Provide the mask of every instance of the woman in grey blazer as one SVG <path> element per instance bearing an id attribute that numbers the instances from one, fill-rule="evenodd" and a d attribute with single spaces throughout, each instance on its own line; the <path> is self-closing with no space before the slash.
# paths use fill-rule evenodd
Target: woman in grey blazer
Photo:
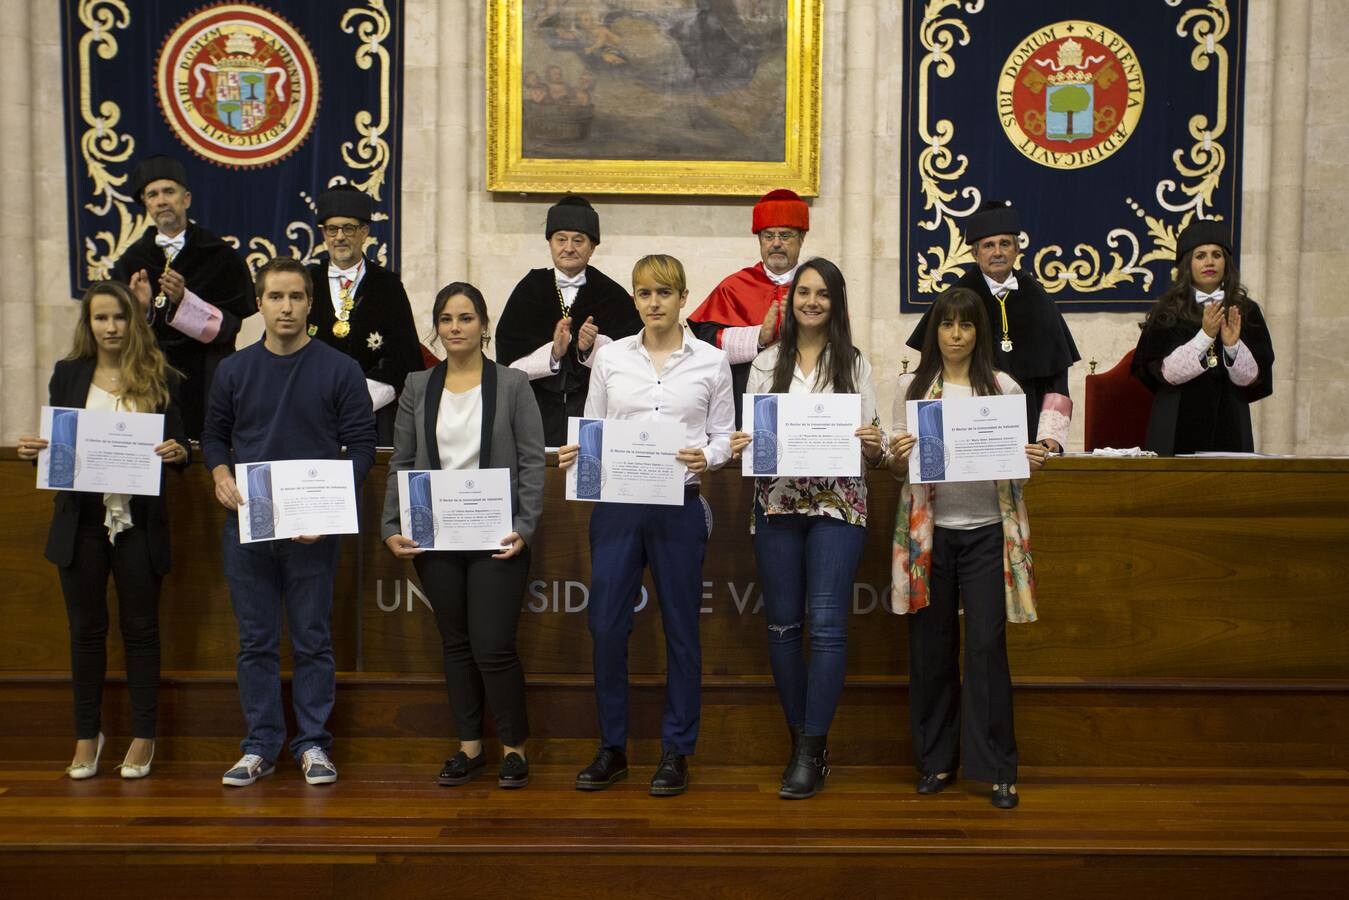
<path id="1" fill-rule="evenodd" d="M 481 351 L 488 341 L 489 316 L 481 291 L 469 284 L 456 281 L 439 291 L 431 317 L 448 358 L 431 369 L 409 375 L 400 398 L 386 492 L 382 536 L 394 556 L 412 561 L 434 611 L 442 639 L 446 683 L 461 749 L 445 763 L 438 779 L 443 786 L 467 784 L 485 766 L 482 731 L 484 701 L 491 706 L 503 749 L 498 785 L 504 788 L 522 788 L 529 782 L 525 745 L 528 734 L 524 678 L 516 647 L 516 631 L 523 602 L 531 542 L 542 511 L 544 479 L 544 437 L 541 416 L 526 374 L 489 361 Z M 502 537 L 500 551 L 429 551 L 402 532 L 397 473 L 402 470 L 483 469 L 509 469 L 513 532 Z"/>

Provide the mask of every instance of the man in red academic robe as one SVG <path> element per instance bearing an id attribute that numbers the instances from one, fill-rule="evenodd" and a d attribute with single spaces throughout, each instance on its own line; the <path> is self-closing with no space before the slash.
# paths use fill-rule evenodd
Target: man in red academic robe
<path id="1" fill-rule="evenodd" d="M 763 196 L 753 209 L 752 232 L 758 237 L 761 261 L 726 277 L 688 318 L 688 325 L 696 337 L 725 351 L 731 364 L 737 428 L 741 421 L 741 406 L 751 363 L 757 354 L 777 341 L 788 292 L 797 269 L 803 242 L 809 227 L 809 207 L 795 192 L 779 188 Z"/>

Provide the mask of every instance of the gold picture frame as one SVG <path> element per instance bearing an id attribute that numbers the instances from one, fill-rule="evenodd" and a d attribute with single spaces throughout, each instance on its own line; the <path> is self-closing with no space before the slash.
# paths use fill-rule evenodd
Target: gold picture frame
<path id="1" fill-rule="evenodd" d="M 641 0 L 488 0 L 486 97 L 488 190 L 499 192 L 686 195 L 758 195 L 775 188 L 788 188 L 806 197 L 819 195 L 822 0 L 773 0 L 745 4 L 750 13 L 731 30 L 721 21 L 712 26 L 695 21 L 693 2 Z M 741 127 L 763 112 L 765 95 L 785 100 L 780 148 L 775 133 Z M 638 142 L 643 158 L 597 158 L 631 136 L 670 150 L 653 153 Z M 627 98 L 617 115 L 602 110 L 604 92 Z M 653 118 L 653 108 L 668 102 L 676 115 Z M 754 47 L 767 47 L 763 66 L 753 63 Z M 531 42 L 531 66 L 545 68 L 525 71 L 525 41 Z M 631 109 L 639 109 L 631 129 L 622 128 Z M 729 158 L 748 149 L 760 159 Z M 677 125 L 680 118 L 710 127 Z M 634 97 L 648 97 L 655 103 L 632 103 Z M 727 41 L 735 41 L 736 53 L 726 53 Z M 716 158 L 687 158 L 691 152 Z M 685 134 L 695 146 L 682 146 Z"/>

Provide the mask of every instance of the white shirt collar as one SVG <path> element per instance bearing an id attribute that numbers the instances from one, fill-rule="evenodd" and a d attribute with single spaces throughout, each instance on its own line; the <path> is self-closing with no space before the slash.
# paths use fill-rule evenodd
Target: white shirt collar
<path id="1" fill-rule="evenodd" d="M 800 266 L 800 262 L 794 267 L 787 272 L 780 275 L 774 273 L 764 264 L 763 269 L 766 276 L 775 284 L 780 286 L 790 283 Z"/>
<path id="2" fill-rule="evenodd" d="M 1212 292 L 1206 293 L 1195 288 L 1194 293 L 1195 301 L 1201 305 L 1205 305 L 1211 301 L 1222 302 L 1225 298 L 1225 294 L 1224 290 L 1220 288 Z"/>
<path id="3" fill-rule="evenodd" d="M 692 351 L 691 341 L 695 339 L 686 323 L 681 323 L 681 346 L 672 352 L 672 355 L 681 354 Z M 649 352 L 644 344 L 645 326 L 637 332 L 634 348 L 643 355 L 649 357 Z"/>
<path id="4" fill-rule="evenodd" d="M 586 270 L 582 269 L 576 276 L 568 276 L 560 270 L 555 268 L 554 270 L 556 283 L 559 288 L 580 288 L 586 284 Z"/>
<path id="5" fill-rule="evenodd" d="M 1005 282 L 997 282 L 985 273 L 981 272 L 991 292 L 995 297 L 1000 293 L 1014 291 L 1019 289 L 1019 285 L 1015 274 L 1009 274 Z"/>
<path id="6" fill-rule="evenodd" d="M 330 262 L 328 276 L 331 279 L 340 279 L 344 278 L 354 282 L 359 278 L 363 271 L 364 265 L 364 258 L 358 260 L 356 264 L 348 269 L 342 269 Z"/>
<path id="7" fill-rule="evenodd" d="M 155 236 L 155 242 L 157 246 L 167 249 L 172 248 L 175 255 L 182 251 L 185 244 L 186 234 L 185 229 L 176 236 L 171 238 L 157 232 Z"/>

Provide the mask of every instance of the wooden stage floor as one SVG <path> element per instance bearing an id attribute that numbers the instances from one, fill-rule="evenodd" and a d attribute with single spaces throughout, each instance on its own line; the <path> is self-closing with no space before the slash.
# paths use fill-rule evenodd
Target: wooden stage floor
<path id="1" fill-rule="evenodd" d="M 775 796 L 780 768 L 712 766 L 694 759 L 692 790 L 679 798 L 653 799 L 645 791 L 651 765 L 635 765 L 630 780 L 598 795 L 574 791 L 572 766 L 538 766 L 527 790 L 508 792 L 495 787 L 494 770 L 466 788 L 439 788 L 425 765 L 345 765 L 336 786 L 308 787 L 290 763 L 249 789 L 221 787 L 223 764 L 165 763 L 143 782 L 122 782 L 109 768 L 90 781 L 71 782 L 51 763 L 0 762 L 0 893 L 1 897 L 414 897 L 423 896 L 884 897 L 918 891 L 929 897 L 1129 896 L 1340 897 L 1349 878 L 1349 770 L 1195 769 L 1022 769 L 1022 806 L 1011 812 L 990 807 L 985 786 L 962 782 L 937 797 L 917 797 L 910 774 L 897 768 L 863 767 L 836 769 L 826 790 L 811 801 L 787 802 Z"/>

